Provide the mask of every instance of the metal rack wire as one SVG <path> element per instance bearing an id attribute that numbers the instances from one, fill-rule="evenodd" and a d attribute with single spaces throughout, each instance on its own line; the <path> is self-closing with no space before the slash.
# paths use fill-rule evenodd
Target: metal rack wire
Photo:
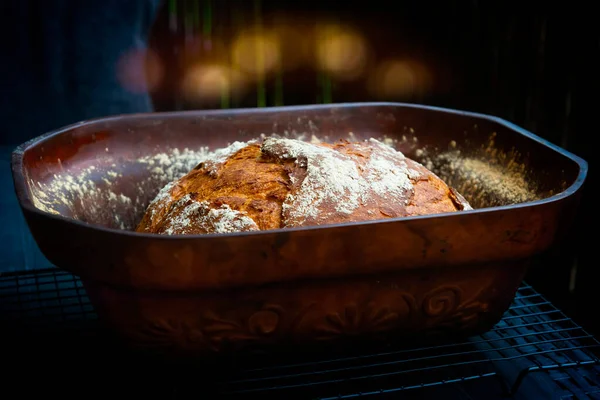
<path id="1" fill-rule="evenodd" d="M 513 303 L 502 319 L 491 331 L 464 341 L 409 348 L 389 347 L 373 350 L 357 349 L 341 354 L 321 353 L 305 355 L 302 359 L 255 357 L 237 359 L 226 367 L 228 373 L 212 381 L 215 392 L 224 396 L 271 395 L 278 397 L 303 392 L 310 398 L 333 399 L 351 398 L 361 396 L 390 395 L 413 390 L 467 383 L 471 381 L 490 379 L 503 388 L 504 395 L 515 395 L 526 381 L 538 378 L 538 385 L 544 386 L 543 379 L 549 380 L 569 397 L 579 399 L 600 398 L 600 342 L 574 322 L 528 285 L 524 284 L 518 291 Z M 0 275 L 0 320 L 8 318 L 11 322 L 43 330 L 76 331 L 98 329 L 97 318 L 80 282 L 76 277 L 57 269 L 50 269 L 41 271 Z"/>

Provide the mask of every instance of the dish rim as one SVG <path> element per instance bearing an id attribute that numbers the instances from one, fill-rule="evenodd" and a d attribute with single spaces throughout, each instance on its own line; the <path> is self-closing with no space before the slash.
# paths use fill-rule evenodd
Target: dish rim
<path id="1" fill-rule="evenodd" d="M 263 235 L 277 233 L 290 233 L 304 231 L 332 230 L 338 228 L 349 228 L 377 224 L 384 224 L 425 219 L 436 219 L 503 211 L 513 209 L 530 208 L 560 201 L 573 195 L 581 189 L 588 173 L 588 164 L 584 159 L 513 123 L 501 118 L 487 114 L 441 107 L 399 102 L 342 102 L 327 104 L 283 106 L 275 107 L 193 110 L 121 114 L 84 120 L 53 130 L 22 143 L 13 150 L 11 156 L 11 167 L 14 187 L 20 207 L 27 212 L 56 221 L 75 225 L 79 227 L 116 235 L 157 240 L 202 240 Z M 161 235 L 101 226 L 41 210 L 33 205 L 25 178 L 23 163 L 25 152 L 29 149 L 75 128 L 100 122 L 161 116 L 170 117 L 187 116 L 209 116 L 270 113 L 289 111 L 311 111 L 321 109 L 358 108 L 363 107 L 389 107 L 412 108 L 462 116 L 493 122 L 530 139 L 554 151 L 576 163 L 579 168 L 578 176 L 568 188 L 547 198 L 513 204 L 461 211 L 460 213 L 452 212 L 403 217 L 398 217 L 381 220 L 357 221 L 323 225 L 242 232 L 199 234 L 187 234 Z"/>

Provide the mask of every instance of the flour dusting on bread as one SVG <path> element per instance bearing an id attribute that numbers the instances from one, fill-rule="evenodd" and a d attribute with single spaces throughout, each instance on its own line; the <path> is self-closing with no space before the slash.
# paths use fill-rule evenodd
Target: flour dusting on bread
<path id="1" fill-rule="evenodd" d="M 218 149 L 208 154 L 202 160 L 201 164 L 206 165 L 210 172 L 208 173 L 215 174 L 218 169 L 229 157 L 248 145 L 256 142 L 256 140 L 249 140 L 251 141 L 244 142 L 236 141 L 230 144 L 226 147 Z"/>
<path id="2" fill-rule="evenodd" d="M 287 226 L 301 225 L 307 220 L 319 219 L 324 220 L 331 218 L 333 213 L 351 214 L 358 208 L 367 204 L 375 194 L 389 201 L 407 203 L 413 189 L 410 176 L 417 177 L 418 173 L 407 168 L 404 155 L 374 139 L 368 144 L 352 144 L 354 152 L 339 151 L 334 147 L 328 147 L 285 138 L 266 138 L 262 146 L 263 153 L 283 159 L 293 159 L 302 170 L 303 179 L 298 189 L 289 194 L 283 206 L 286 217 L 285 222 Z M 360 157 L 369 159 L 364 166 Z M 293 182 L 297 179 L 292 172 L 290 176 Z M 374 154 L 372 146 L 376 146 L 378 151 Z"/>
<path id="3" fill-rule="evenodd" d="M 301 140 L 277 137 L 267 137 L 260 141 L 237 142 L 216 151 L 201 162 L 187 174 L 165 186 L 151 203 L 136 231 L 164 234 L 195 234 L 224 233 L 311 226 L 457 211 L 470 208 L 467 202 L 424 166 L 376 139 L 354 142 L 342 140 L 334 144 L 305 142 Z"/>
<path id="4" fill-rule="evenodd" d="M 350 158 L 330 148 L 319 146 L 296 140 L 268 138 L 264 142 L 262 146 L 263 153 L 286 160 L 293 159 L 300 168 L 307 170 L 298 191 L 289 194 L 283 207 L 293 219 L 311 217 L 315 218 L 320 214 L 324 217 L 333 212 L 350 214 L 360 206 L 362 200 L 367 194 L 359 171 L 355 162 Z M 292 173 L 290 177 L 293 183 L 299 178 Z M 336 201 L 343 197 L 345 201 Z"/>
<path id="5" fill-rule="evenodd" d="M 182 233 L 228 233 L 258 230 L 258 227 L 254 221 L 243 213 L 232 209 L 227 205 L 224 204 L 218 207 L 211 207 L 210 203 L 203 201 L 196 201 L 191 194 L 187 194 L 172 205 L 170 212 L 166 214 L 164 219 L 165 223 L 161 229 L 167 234 Z"/>

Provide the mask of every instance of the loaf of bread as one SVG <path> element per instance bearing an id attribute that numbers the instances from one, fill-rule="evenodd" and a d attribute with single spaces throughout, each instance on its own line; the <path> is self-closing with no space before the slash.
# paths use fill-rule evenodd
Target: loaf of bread
<path id="1" fill-rule="evenodd" d="M 216 152 L 183 177 L 166 185 L 151 203 L 136 230 L 142 232 L 161 234 L 203 234 L 253 231 L 322 225 L 460 211 L 471 208 L 466 200 L 427 168 L 376 139 L 360 142 L 340 141 L 334 144 L 315 144 L 288 138 L 267 138 L 261 141 L 238 142 Z"/>

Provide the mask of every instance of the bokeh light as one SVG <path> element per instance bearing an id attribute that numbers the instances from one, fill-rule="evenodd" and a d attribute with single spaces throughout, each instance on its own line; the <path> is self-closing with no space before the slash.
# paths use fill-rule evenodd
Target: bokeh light
<path id="1" fill-rule="evenodd" d="M 318 63 L 321 68 L 331 73 L 334 78 L 345 80 L 351 80 L 356 79 L 362 75 L 368 62 L 369 53 L 367 44 L 365 40 L 359 33 L 347 28 L 335 25 L 330 25 L 317 29 L 316 40 L 316 51 Z"/>
<path id="2" fill-rule="evenodd" d="M 210 65 L 203 65 L 199 64 L 189 68 L 183 77 L 181 91 L 184 97 L 190 101 L 215 101 L 223 96 L 227 96 L 232 93 L 241 93 L 245 88 L 245 80 L 240 72 L 225 65 L 220 65 L 216 64 Z"/>
<path id="3" fill-rule="evenodd" d="M 119 59 L 116 66 L 117 81 L 127 90 L 134 93 L 144 93 L 148 91 L 152 91 L 160 85 L 164 76 L 164 67 L 161 60 L 156 53 L 150 49 L 135 49 L 125 52 Z"/>
<path id="4" fill-rule="evenodd" d="M 272 71 L 281 61 L 280 43 L 277 37 L 273 32 L 251 31 L 245 31 L 240 34 L 234 42 L 232 48 L 232 56 L 233 64 L 241 70 L 247 73 L 254 74 L 263 74 Z"/>
<path id="5" fill-rule="evenodd" d="M 431 71 L 423 64 L 414 60 L 387 60 L 378 65 L 370 76 L 367 82 L 369 92 L 374 96 L 381 98 L 409 98 L 416 95 L 422 95 L 428 92 L 432 88 L 433 82 L 433 77 Z"/>

